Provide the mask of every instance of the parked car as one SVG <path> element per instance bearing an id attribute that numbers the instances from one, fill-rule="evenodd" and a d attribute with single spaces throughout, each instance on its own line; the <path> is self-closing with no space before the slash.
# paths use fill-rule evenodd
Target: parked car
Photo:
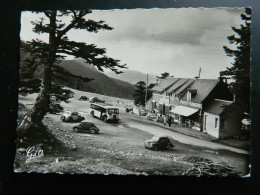
<path id="1" fill-rule="evenodd" d="M 166 136 L 153 136 L 152 138 L 146 141 L 145 142 L 145 147 L 149 149 L 156 150 L 172 149 L 174 146 L 171 142 L 169 138 Z"/>
<path id="2" fill-rule="evenodd" d="M 128 112 L 132 112 L 133 110 L 133 108 L 127 107 L 126 107 L 125 111 Z"/>
<path id="3" fill-rule="evenodd" d="M 60 104 L 55 104 L 51 103 L 49 107 L 49 113 L 54 114 L 61 112 L 63 109 L 62 105 L 61 107 Z"/>
<path id="4" fill-rule="evenodd" d="M 58 96 L 57 98 L 57 95 L 51 95 L 50 98 L 51 103 L 56 104 L 57 104 L 61 103 L 61 100 Z"/>
<path id="5" fill-rule="evenodd" d="M 72 97 L 73 97 L 73 96 L 72 92 L 71 94 L 62 93 L 64 94 L 51 94 L 50 96 L 50 100 L 52 103 L 56 103 L 57 104 L 61 103 L 61 101 L 63 101 L 67 103 L 71 102 L 68 100 L 68 99 Z"/>
<path id="6" fill-rule="evenodd" d="M 89 98 L 85 96 L 81 96 L 80 95 L 79 100 L 89 100 Z"/>
<path id="7" fill-rule="evenodd" d="M 100 132 L 100 129 L 97 127 L 96 126 L 94 123 L 90 122 L 81 122 L 79 125 L 73 126 L 73 131 L 76 132 L 82 131 L 83 132 L 88 132 L 94 134 L 96 134 Z"/>
<path id="8" fill-rule="evenodd" d="M 105 101 L 101 100 L 96 97 L 91 97 L 89 100 L 89 102 L 94 103 L 98 102 L 103 103 L 105 103 Z"/>
<path id="9" fill-rule="evenodd" d="M 149 114 L 145 117 L 149 120 L 151 120 L 155 121 L 157 116 L 156 113 L 153 113 L 152 112 L 148 113 Z"/>
<path id="10" fill-rule="evenodd" d="M 144 109 L 140 109 L 139 112 L 139 116 L 146 116 L 147 115 L 147 111 Z"/>
<path id="11" fill-rule="evenodd" d="M 80 122 L 85 119 L 83 116 L 79 115 L 79 113 L 77 112 L 65 111 L 63 115 L 61 116 L 61 120 L 65 122 Z"/>

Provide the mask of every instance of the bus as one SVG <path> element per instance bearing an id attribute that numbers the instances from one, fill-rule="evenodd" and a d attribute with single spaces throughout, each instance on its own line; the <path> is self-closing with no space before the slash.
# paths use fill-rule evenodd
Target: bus
<path id="1" fill-rule="evenodd" d="M 119 109 L 110 104 L 102 103 L 91 103 L 90 105 L 91 111 L 90 109 L 90 114 L 94 117 L 100 118 L 100 119 L 104 120 L 104 122 L 112 121 L 114 122 L 118 122 L 120 120 L 119 117 Z"/>

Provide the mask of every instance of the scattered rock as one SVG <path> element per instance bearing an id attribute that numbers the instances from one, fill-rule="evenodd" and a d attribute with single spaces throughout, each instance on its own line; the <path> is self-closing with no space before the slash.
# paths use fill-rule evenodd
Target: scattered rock
<path id="1" fill-rule="evenodd" d="M 42 150 L 42 148 L 38 146 L 37 146 L 35 150 L 38 151 Z"/>
<path id="2" fill-rule="evenodd" d="M 39 144 L 37 144 L 36 147 L 43 147 L 43 144 L 41 143 Z"/>
<path id="3" fill-rule="evenodd" d="M 19 148 L 17 151 L 18 153 L 24 155 L 22 154 L 26 154 L 26 149 L 24 148 Z"/>
<path id="4" fill-rule="evenodd" d="M 57 158 L 56 159 L 56 163 L 63 161 L 76 161 L 76 159 L 72 157 L 59 157 Z"/>

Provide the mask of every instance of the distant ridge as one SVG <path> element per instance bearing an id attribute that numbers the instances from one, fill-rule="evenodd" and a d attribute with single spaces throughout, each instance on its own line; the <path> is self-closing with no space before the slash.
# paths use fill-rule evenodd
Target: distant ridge
<path id="1" fill-rule="evenodd" d="M 72 74 L 95 79 L 95 80 L 88 82 L 77 81 L 77 80 L 73 78 L 69 78 L 70 82 L 67 82 L 63 80 L 56 80 L 56 82 L 60 82 L 59 83 L 72 88 L 84 91 L 105 95 L 129 99 L 133 99 L 133 94 L 135 90 L 135 86 L 129 83 L 119 80 L 112 78 L 110 78 L 102 72 L 98 71 L 95 67 L 86 63 L 82 60 L 63 60 L 59 65 L 64 68 L 68 71 L 72 73 Z"/>
<path id="2" fill-rule="evenodd" d="M 139 81 L 145 81 L 146 83 L 147 78 L 147 74 L 138 71 L 130 70 L 123 70 L 123 73 L 121 74 L 115 74 L 114 72 L 110 71 L 109 72 L 105 72 L 105 74 L 111 78 L 113 78 L 127 82 L 132 84 L 136 84 Z M 155 83 L 156 83 L 156 76 L 154 75 L 149 74 L 148 77 L 148 84 Z"/>
<path id="3" fill-rule="evenodd" d="M 83 82 L 72 77 L 65 76 L 60 74 L 56 73 L 56 78 L 53 79 L 53 82 L 75 89 L 104 95 L 133 100 L 133 94 L 137 88 L 135 86 L 129 83 L 109 77 L 102 72 L 98 71 L 95 67 L 87 63 L 82 59 L 74 59 L 72 60 L 63 60 L 59 65 L 68 71 L 75 75 L 96 79 L 89 82 Z M 20 66 L 23 66 L 24 64 L 23 60 L 31 55 L 20 49 Z M 34 74 L 34 78 L 42 78 L 43 75 L 42 66 L 39 66 Z"/>

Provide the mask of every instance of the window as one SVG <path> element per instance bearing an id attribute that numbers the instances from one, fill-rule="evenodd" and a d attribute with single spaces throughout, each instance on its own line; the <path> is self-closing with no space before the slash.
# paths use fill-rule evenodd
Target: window
<path id="1" fill-rule="evenodd" d="M 159 106 L 159 102 L 156 101 L 155 104 L 155 108 L 158 108 Z"/>
<path id="2" fill-rule="evenodd" d="M 218 126 L 218 118 L 215 118 L 215 128 L 219 127 Z"/>
<path id="3" fill-rule="evenodd" d="M 223 118 L 221 118 L 220 123 L 220 129 L 225 129 L 225 119 Z"/>
<path id="4" fill-rule="evenodd" d="M 207 115 L 205 115 L 204 122 L 204 130 L 206 130 L 207 120 Z"/>

